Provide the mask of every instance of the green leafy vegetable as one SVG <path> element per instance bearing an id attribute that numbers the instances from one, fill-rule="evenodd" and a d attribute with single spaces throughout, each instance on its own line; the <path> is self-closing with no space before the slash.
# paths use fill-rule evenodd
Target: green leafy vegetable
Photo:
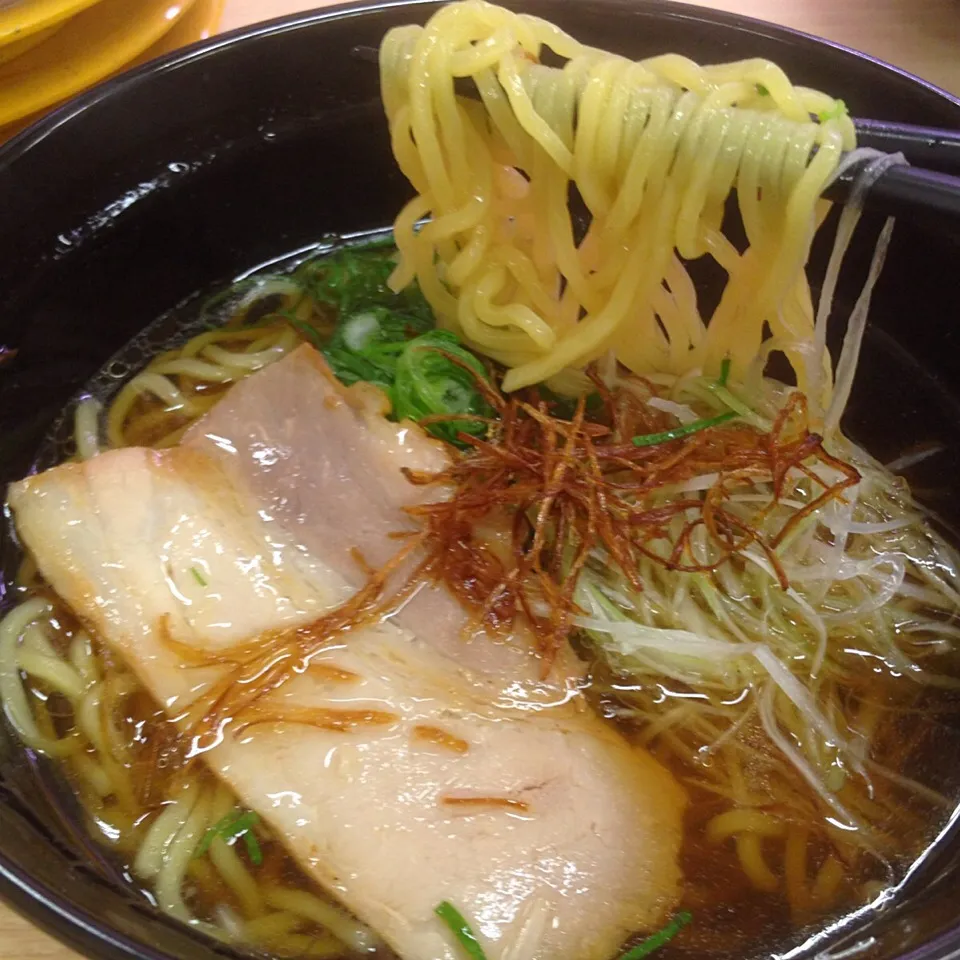
<path id="1" fill-rule="evenodd" d="M 429 331 L 433 324 L 432 318 L 425 326 L 419 318 L 393 311 L 386 307 L 374 306 L 343 316 L 333 336 L 323 351 L 331 368 L 340 381 L 348 385 L 360 381 L 373 383 L 389 392 L 395 380 L 398 361 L 408 342 L 419 334 Z"/>
<path id="2" fill-rule="evenodd" d="M 479 360 L 450 332 L 424 328 L 419 317 L 375 306 L 345 316 L 322 351 L 338 380 L 348 385 L 361 381 L 372 383 L 383 389 L 391 399 L 394 418 L 419 421 L 426 417 L 462 414 L 468 417 L 486 417 L 492 414 L 477 384 L 477 378 L 486 378 L 486 372 Z M 426 429 L 434 435 L 450 442 L 456 442 L 459 431 L 478 436 L 485 432 L 485 424 L 469 419 L 427 424 Z"/>
<path id="3" fill-rule="evenodd" d="M 666 926 L 621 955 L 620 960 L 641 960 L 662 947 L 674 937 L 686 926 L 692 921 L 692 915 L 686 911 L 682 911 L 675 916 Z"/>
<path id="4" fill-rule="evenodd" d="M 447 901 L 443 901 L 435 909 L 435 913 L 451 930 L 462 947 L 466 955 L 473 960 L 486 960 L 485 954 L 477 938 L 469 924 L 457 908 Z"/>
<path id="5" fill-rule="evenodd" d="M 387 307 L 394 313 L 403 315 L 420 330 L 430 329 L 435 324 L 430 308 L 416 284 L 412 284 L 400 292 L 394 292 L 387 284 L 395 265 L 393 248 L 374 243 L 344 248 L 334 253 L 322 256 L 306 262 L 294 273 L 292 279 L 301 284 L 316 303 L 334 307 L 342 318 L 376 306 Z"/>
<path id="6" fill-rule="evenodd" d="M 382 251 L 347 248 L 341 251 L 307 262 L 293 276 L 302 282 L 315 301 L 327 304 L 345 312 L 350 312 L 357 308 L 383 302 L 394 295 L 386 284 L 395 264 Z"/>
<path id="7" fill-rule="evenodd" d="M 214 840 L 218 838 L 223 839 L 227 843 L 232 843 L 242 837 L 251 863 L 255 866 L 260 866 L 263 861 L 262 852 L 252 828 L 259 822 L 259 816 L 254 810 L 241 813 L 232 812 L 223 818 L 206 832 L 194 856 L 198 859 L 206 854 Z"/>
<path id="8" fill-rule="evenodd" d="M 258 867 L 262 865 L 263 861 L 263 857 L 262 852 L 255 834 L 252 829 L 248 829 L 242 834 L 249 859 L 253 866 Z"/>
<path id="9" fill-rule="evenodd" d="M 726 387 L 729 377 L 731 366 L 731 361 L 729 357 L 725 357 L 721 363 L 721 368 L 720 375 L 717 381 L 717 386 L 722 387 L 720 388 Z"/>
<path id="10" fill-rule="evenodd" d="M 718 426 L 735 418 L 739 415 L 733 411 L 728 411 L 713 417 L 699 420 L 658 433 L 633 437 L 632 441 L 635 446 L 642 447 L 651 446 L 685 437 L 711 427 Z"/>
<path id="11" fill-rule="evenodd" d="M 843 100 L 836 99 L 832 108 L 825 110 L 819 112 L 817 116 L 820 123 L 825 123 L 831 120 L 838 119 L 848 114 L 848 108 Z"/>
<path id="12" fill-rule="evenodd" d="M 207 587 L 208 583 L 200 571 L 195 567 L 191 567 L 190 572 L 197 583 L 202 587 Z"/>
<path id="13" fill-rule="evenodd" d="M 399 419 L 409 418 L 418 421 L 433 415 L 463 414 L 469 417 L 488 417 L 493 413 L 478 387 L 477 378 L 486 379 L 486 371 L 476 356 L 462 346 L 455 335 L 447 331 L 432 330 L 408 342 L 397 357 L 392 394 L 394 415 Z M 458 432 L 481 436 L 486 430 L 486 424 L 468 419 L 429 424 L 427 428 L 433 434 L 450 442 L 456 442 Z"/>
<path id="14" fill-rule="evenodd" d="M 307 322 L 302 320 L 289 311 L 280 311 L 279 314 L 281 316 L 302 335 L 316 348 L 322 352 L 325 348 L 325 341 L 316 328 Z"/>
<path id="15" fill-rule="evenodd" d="M 763 84 L 757 83 L 756 86 L 757 93 L 762 96 L 769 96 L 769 90 Z"/>

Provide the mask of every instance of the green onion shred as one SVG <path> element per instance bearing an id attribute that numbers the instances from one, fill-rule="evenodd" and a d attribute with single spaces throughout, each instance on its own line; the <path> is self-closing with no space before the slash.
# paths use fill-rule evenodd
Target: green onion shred
<path id="1" fill-rule="evenodd" d="M 487 375 L 482 363 L 451 332 L 434 329 L 419 332 L 409 316 L 381 307 L 372 307 L 343 318 L 323 352 L 336 377 L 347 385 L 361 381 L 372 383 L 384 390 L 391 400 L 393 417 L 398 420 L 463 415 L 466 419 L 427 424 L 428 432 L 450 442 L 456 442 L 459 432 L 482 436 L 487 426 L 473 418 L 491 416 L 491 411 L 478 385 Z"/>
<path id="2" fill-rule="evenodd" d="M 348 385 L 362 381 L 375 384 L 389 393 L 394 383 L 399 356 L 408 342 L 420 334 L 428 331 L 413 318 L 384 306 L 370 306 L 349 314 L 343 314 L 331 339 L 322 349 L 331 369 L 340 381 Z"/>
<path id="3" fill-rule="evenodd" d="M 819 112 L 817 116 L 821 124 L 831 120 L 838 119 L 847 115 L 848 109 L 844 101 L 838 98 L 834 103 L 833 107 Z"/>
<path id="4" fill-rule="evenodd" d="M 486 960 L 486 956 L 480 943 L 469 924 L 457 908 L 447 901 L 443 901 L 435 908 L 434 912 L 450 929 L 463 949 L 465 955 L 472 960 Z"/>
<path id="5" fill-rule="evenodd" d="M 731 367 L 731 359 L 727 356 L 721 363 L 720 375 L 717 381 L 717 386 L 722 388 L 727 386 Z"/>
<path id="6" fill-rule="evenodd" d="M 477 384 L 486 378 L 486 371 L 476 356 L 460 344 L 457 337 L 448 331 L 433 330 L 408 342 L 396 358 L 395 377 L 391 393 L 393 412 L 397 419 L 408 418 L 417 421 L 432 415 L 451 416 L 461 414 L 468 418 L 430 424 L 427 429 L 435 435 L 450 442 L 457 442 L 458 434 L 483 435 L 487 425 L 471 417 L 491 417 L 492 412 Z"/>
<path id="7" fill-rule="evenodd" d="M 737 417 L 737 413 L 733 411 L 728 411 L 713 417 L 699 420 L 664 431 L 659 433 L 637 436 L 632 439 L 633 444 L 638 447 L 652 446 L 682 438 L 709 428 L 721 425 Z"/>
<path id="8" fill-rule="evenodd" d="M 425 327 L 433 326 L 432 312 L 415 283 L 397 294 L 389 287 L 389 279 L 396 265 L 392 250 L 375 242 L 358 246 L 347 246 L 335 252 L 317 257 L 301 265 L 292 275 L 292 279 L 303 286 L 308 295 L 318 304 L 334 307 L 342 317 L 373 306 L 389 306 L 399 312 L 415 315 Z"/>
<path id="9" fill-rule="evenodd" d="M 263 855 L 253 828 L 259 821 L 259 816 L 254 810 L 238 813 L 234 811 L 228 814 L 209 829 L 203 838 L 194 856 L 200 858 L 206 854 L 214 840 L 219 838 L 230 844 L 241 838 L 244 842 L 250 862 L 254 866 L 260 866 L 263 862 Z"/>
<path id="10" fill-rule="evenodd" d="M 190 569 L 191 574 L 197 583 L 202 587 L 209 586 L 207 581 L 197 567 L 193 566 Z"/>
<path id="11" fill-rule="evenodd" d="M 672 918 L 667 925 L 621 955 L 618 960 L 641 960 L 662 947 L 672 939 L 686 926 L 692 921 L 692 915 L 686 911 L 682 911 Z"/>

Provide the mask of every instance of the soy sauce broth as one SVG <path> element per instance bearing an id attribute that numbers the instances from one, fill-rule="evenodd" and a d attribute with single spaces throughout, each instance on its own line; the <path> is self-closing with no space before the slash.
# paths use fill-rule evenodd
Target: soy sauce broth
<path id="1" fill-rule="evenodd" d="M 665 960 L 746 958 L 803 949 L 804 942 L 861 907 L 867 898 L 895 884 L 926 849 L 947 815 L 935 821 L 922 809 L 916 828 L 903 834 L 903 847 L 890 872 L 869 865 L 843 881 L 841 895 L 827 912 L 792 915 L 782 889 L 763 893 L 746 881 L 732 844 L 712 845 L 705 837 L 706 824 L 722 806 L 714 795 L 689 785 L 690 797 L 681 862 L 685 878 L 681 908 L 691 911 L 695 921 L 659 952 Z M 954 498 L 939 478 L 952 475 L 960 464 L 957 420 L 950 415 L 957 403 L 938 380 L 923 376 L 908 354 L 881 332 L 869 331 L 859 380 L 846 422 L 851 436 L 883 461 L 924 445 L 938 452 L 903 471 L 944 529 L 956 529 Z M 955 695 L 936 692 L 925 697 L 890 726 L 889 741 L 909 744 L 902 772 L 956 799 L 960 792 L 960 726 Z M 141 690 L 126 697 L 118 708 L 117 723 L 135 742 L 133 773 L 144 789 L 139 801 L 145 810 L 155 809 L 174 777 L 183 776 L 183 757 L 171 725 Z M 170 315 L 160 319 L 109 362 L 83 392 L 103 399 L 155 353 L 182 342 L 210 320 L 197 321 L 197 297 Z M 242 907 L 235 892 L 200 861 L 190 867 L 186 894 L 190 906 L 201 920 L 216 921 L 223 907 L 236 914 Z M 301 887 L 327 899 L 276 840 L 263 830 L 259 834 L 263 860 L 256 873 L 258 883 Z M 87 823 L 99 843 L 105 844 L 119 872 L 131 878 L 136 832 L 120 841 L 89 798 L 84 798 Z M 36 468 L 40 470 L 70 455 L 71 406 L 38 453 Z M 305 924 L 295 929 L 292 954 L 272 948 L 279 955 L 329 955 L 329 935 L 321 926 Z M 601 677 L 592 695 L 596 706 L 632 740 L 639 742 L 643 735 L 632 722 L 620 719 L 606 687 L 610 678 Z M 691 780 L 691 769 L 654 743 L 651 749 L 683 784 Z M 912 385 L 909 405 L 885 386 L 908 377 Z M 71 718 L 52 702 L 50 716 L 61 734 L 70 728 Z M 770 866 L 782 875 L 785 863 L 779 853 L 768 853 Z M 814 866 L 822 863 L 827 853 L 814 845 L 809 855 Z M 64 612 L 64 643 L 77 627 Z M 76 772 L 69 775 L 72 790 L 79 790 Z M 394 956 L 381 946 L 375 956 Z M 916 435 L 917 424 L 923 425 L 924 436 Z M 885 696 L 880 682 L 876 695 Z"/>

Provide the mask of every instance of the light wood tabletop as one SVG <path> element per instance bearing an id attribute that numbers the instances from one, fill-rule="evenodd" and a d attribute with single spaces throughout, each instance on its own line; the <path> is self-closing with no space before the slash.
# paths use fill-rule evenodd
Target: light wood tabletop
<path id="1" fill-rule="evenodd" d="M 711 0 L 700 0 L 700 5 L 744 14 L 806 31 L 864 51 L 902 67 L 957 94 L 960 88 L 960 0 Z M 319 0 L 227 0 L 222 29 L 230 29 L 270 16 L 279 16 L 325 5 Z"/>
<path id="2" fill-rule="evenodd" d="M 782 0 L 715 0 L 700 5 L 738 12 L 801 29 L 862 50 L 898 65 L 959 95 L 960 87 L 960 0 Z M 0 905 L 0 960 L 76 960 L 78 956 Z M 264 19 L 324 6 L 323 0 L 227 0 L 221 29 L 231 29 Z"/>

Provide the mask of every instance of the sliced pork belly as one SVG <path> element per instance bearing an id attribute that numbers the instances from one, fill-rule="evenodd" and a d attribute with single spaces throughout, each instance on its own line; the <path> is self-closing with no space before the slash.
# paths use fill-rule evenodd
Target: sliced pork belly
<path id="1" fill-rule="evenodd" d="M 442 487 L 413 485 L 400 470 L 405 467 L 419 473 L 440 472 L 449 462 L 443 445 L 411 423 L 395 424 L 382 417 L 383 394 L 363 384 L 346 389 L 334 378 L 321 354 L 306 344 L 282 360 L 234 386 L 226 397 L 187 433 L 183 444 L 216 452 L 255 494 L 267 516 L 339 572 L 355 587 L 361 586 L 367 576 L 355 557 L 357 550 L 369 566 L 381 567 L 401 546 L 391 533 L 415 528 L 403 507 L 445 496 Z M 452 650 L 466 665 L 514 679 L 539 677 L 542 666 L 528 637 L 499 641 L 481 633 L 464 637 L 465 613 L 457 601 L 443 589 L 425 587 L 396 614 L 397 621 L 431 643 Z M 555 682 L 576 671 L 571 657 L 561 657 Z"/>
<path id="2" fill-rule="evenodd" d="M 311 669 L 261 702 L 257 724 L 227 734 L 203 757 L 248 806 L 268 821 L 306 871 L 386 939 L 405 960 L 454 960 L 460 952 L 432 909 L 448 899 L 474 920 L 490 960 L 601 960 L 613 956 L 626 933 L 660 924 L 678 897 L 682 793 L 666 771 L 592 715 L 573 685 L 507 682 L 523 644 L 490 644 L 468 665 L 456 634 L 464 615 L 452 609 L 453 641 L 437 627 L 417 635 L 401 617 L 354 632 L 317 655 Z M 310 529 L 316 517 L 296 484 L 284 487 L 288 501 L 300 496 L 300 506 L 277 519 L 284 498 L 208 441 L 164 452 L 133 449 L 107 453 L 84 464 L 64 465 L 15 485 L 9 495 L 19 532 L 49 582 L 84 622 L 125 658 L 174 719 L 221 676 L 221 667 L 188 667 L 179 644 L 211 652 L 279 627 L 307 623 L 351 594 L 357 579 L 339 553 L 331 561 Z M 290 447 L 259 420 L 262 463 L 271 469 L 274 450 L 306 472 L 307 461 L 293 457 L 292 443 L 305 435 L 289 421 L 344 412 L 339 394 L 318 409 L 294 392 L 285 411 L 274 397 L 276 422 L 287 426 Z M 373 469 L 363 431 L 389 451 L 391 424 L 348 406 L 357 436 L 335 456 L 331 445 L 317 469 L 352 477 L 354 455 Z M 415 488 L 397 486 L 390 501 L 370 482 L 355 505 L 376 504 L 383 524 Z M 350 543 L 352 518 L 345 503 L 324 521 L 331 542 Z M 283 364 L 326 374 L 305 351 Z M 418 450 L 442 451 L 409 426 Z M 372 539 L 378 534 L 374 519 L 362 520 Z M 217 435 L 238 450 L 237 436 Z M 213 434 L 212 418 L 198 434 Z"/>

